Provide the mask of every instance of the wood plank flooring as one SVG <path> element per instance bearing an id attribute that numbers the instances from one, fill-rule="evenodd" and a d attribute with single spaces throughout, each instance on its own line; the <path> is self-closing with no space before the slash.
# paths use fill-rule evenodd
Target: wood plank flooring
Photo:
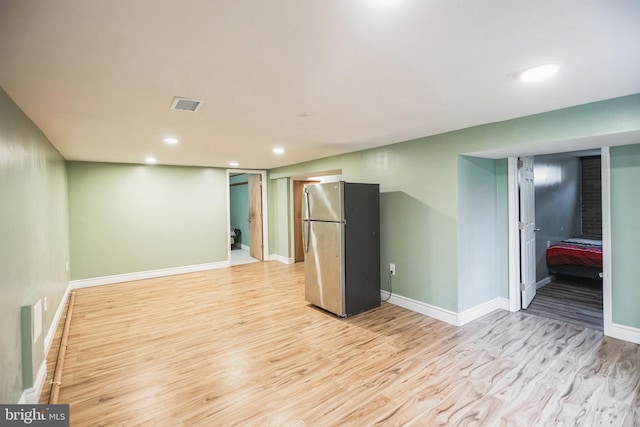
<path id="1" fill-rule="evenodd" d="M 555 281 L 538 289 L 535 297 L 526 311 L 530 313 L 587 327 L 601 331 L 603 330 L 603 296 L 602 281 L 586 279 L 573 278 L 566 276 L 559 276 Z"/>
<path id="2" fill-rule="evenodd" d="M 70 403 L 71 426 L 370 426 L 438 426 L 475 425 L 492 426 L 603 425 L 626 426 L 640 425 L 640 346 L 602 336 L 599 331 L 526 313 L 498 311 L 459 328 L 384 302 L 379 308 L 342 320 L 304 302 L 303 264 L 287 265 L 276 262 L 237 265 L 232 268 L 77 290 L 59 403 Z"/>

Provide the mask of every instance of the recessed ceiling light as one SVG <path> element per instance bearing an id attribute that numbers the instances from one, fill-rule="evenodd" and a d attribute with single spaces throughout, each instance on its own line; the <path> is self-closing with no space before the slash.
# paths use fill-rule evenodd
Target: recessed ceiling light
<path id="1" fill-rule="evenodd" d="M 237 162 L 229 162 L 229 166 L 235 167 L 239 166 L 239 163 Z"/>
<path id="2" fill-rule="evenodd" d="M 146 163 L 149 164 L 155 164 L 157 161 L 157 159 L 153 157 L 147 157 L 145 160 Z"/>
<path id="3" fill-rule="evenodd" d="M 277 147 L 273 149 L 273 153 L 276 154 L 282 154 L 286 151 L 284 149 L 280 147 Z"/>
<path id="4" fill-rule="evenodd" d="M 167 137 L 163 139 L 165 143 L 173 145 L 178 143 L 179 142 L 177 138 L 171 137 Z"/>
<path id="5" fill-rule="evenodd" d="M 543 80 L 551 77 L 557 73 L 559 69 L 559 64 L 544 64 L 529 68 L 521 72 L 518 76 L 520 80 L 528 82 L 535 82 Z"/>

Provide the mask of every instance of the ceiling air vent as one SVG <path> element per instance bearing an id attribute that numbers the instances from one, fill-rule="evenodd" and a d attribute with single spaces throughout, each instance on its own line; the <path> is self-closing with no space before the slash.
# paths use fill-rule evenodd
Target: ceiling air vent
<path id="1" fill-rule="evenodd" d="M 186 98 L 174 97 L 171 107 L 172 110 L 195 112 L 197 111 L 201 104 L 201 101 Z"/>

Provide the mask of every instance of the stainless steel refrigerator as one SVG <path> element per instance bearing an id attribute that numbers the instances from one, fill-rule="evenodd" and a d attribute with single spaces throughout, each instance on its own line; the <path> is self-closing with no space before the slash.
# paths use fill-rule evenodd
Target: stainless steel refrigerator
<path id="1" fill-rule="evenodd" d="M 341 181 L 331 183 L 309 184 L 304 187 L 302 207 L 302 230 L 305 253 L 305 298 L 310 303 L 342 317 L 347 317 L 380 305 L 380 283 L 379 184 L 348 183 Z"/>

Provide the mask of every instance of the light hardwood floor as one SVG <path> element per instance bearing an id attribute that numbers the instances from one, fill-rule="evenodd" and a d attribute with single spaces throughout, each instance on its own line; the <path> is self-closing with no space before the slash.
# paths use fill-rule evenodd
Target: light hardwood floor
<path id="1" fill-rule="evenodd" d="M 559 276 L 556 280 L 538 289 L 536 295 L 528 308 L 527 312 L 550 318 L 567 322 L 601 331 L 603 331 L 603 296 L 602 281 L 576 278 L 565 276 Z"/>
<path id="2" fill-rule="evenodd" d="M 456 327 L 387 303 L 378 308 L 347 319 L 339 319 L 304 302 L 303 264 L 285 265 L 274 261 L 235 266 L 225 269 L 77 290 L 59 403 L 70 403 L 71 426 L 115 425 L 120 426 L 250 426 L 481 425 L 492 426 L 603 425 L 640 426 L 640 346 L 604 337 L 601 332 L 521 312 L 498 311 L 462 327 Z"/>

